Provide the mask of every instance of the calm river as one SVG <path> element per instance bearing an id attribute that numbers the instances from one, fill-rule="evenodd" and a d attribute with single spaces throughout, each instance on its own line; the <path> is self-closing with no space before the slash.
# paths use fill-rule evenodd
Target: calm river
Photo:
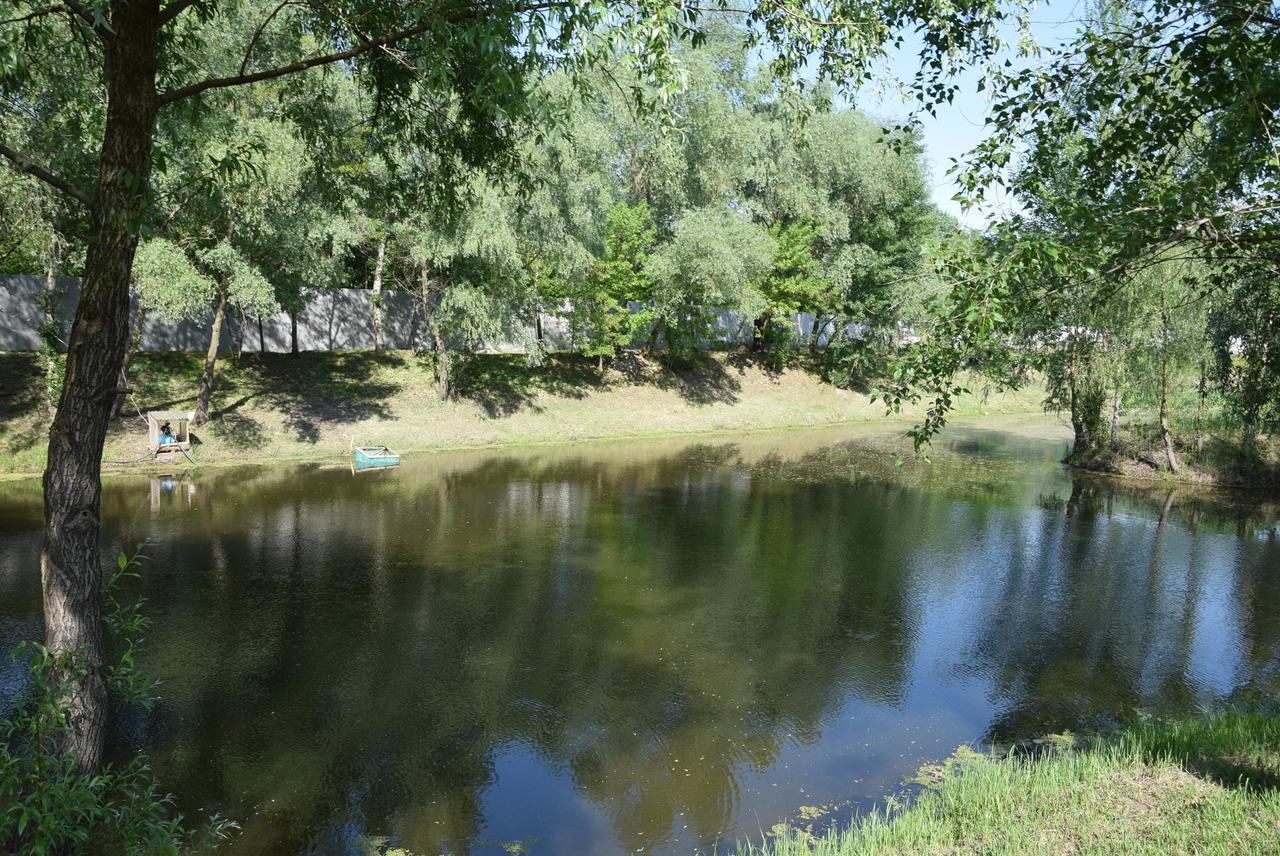
<path id="1" fill-rule="evenodd" d="M 884 428 L 415 456 L 397 470 L 356 474 L 332 464 L 200 470 L 181 478 L 113 478 L 103 497 L 109 545 L 153 540 L 146 575 L 136 586 L 153 621 L 140 666 L 162 685 L 154 711 L 119 711 L 112 740 L 117 756 L 143 746 L 188 817 L 220 812 L 243 825 L 230 853 L 351 853 L 379 838 L 418 853 L 688 853 L 759 835 L 781 821 L 835 823 L 897 791 L 920 763 L 949 755 L 960 743 L 999 742 L 1275 691 L 1280 680 L 1280 546 L 1273 506 L 1256 497 L 1159 496 L 1063 472 L 1066 435 L 1054 422 L 1038 417 L 949 432 L 933 464 L 894 461 L 898 440 Z M 39 635 L 39 481 L 0 483 L 0 648 Z M 18 691 L 23 668 L 0 657 L 0 708 Z"/>

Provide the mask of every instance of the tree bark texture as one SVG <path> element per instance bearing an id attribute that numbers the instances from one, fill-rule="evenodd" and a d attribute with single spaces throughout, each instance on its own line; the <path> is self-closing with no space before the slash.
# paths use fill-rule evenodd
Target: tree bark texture
<path id="1" fill-rule="evenodd" d="M 46 309 L 44 315 L 45 328 L 51 330 L 56 326 L 56 308 L 54 304 L 54 298 L 56 294 L 56 277 L 59 260 L 60 236 L 55 228 L 51 233 L 49 258 L 46 271 L 45 292 Z M 56 404 L 53 399 L 56 388 L 54 380 L 54 373 L 56 366 L 51 366 L 52 355 L 47 355 L 42 358 L 45 372 L 45 394 L 47 415 L 52 416 L 56 411 Z M 42 332 L 42 339 L 49 335 Z"/>
<path id="2" fill-rule="evenodd" d="M 47 466 L 43 477 L 44 515 L 41 556 L 45 643 L 55 656 L 75 661 L 74 666 L 60 669 L 70 727 L 69 743 L 80 770 L 92 773 L 101 765 L 107 714 L 103 656 L 102 589 L 103 574 L 100 539 L 100 470 L 103 445 L 128 339 L 130 270 L 137 244 L 137 226 L 145 201 L 157 107 L 156 74 L 159 9 L 157 0 L 111 4 L 111 29 L 104 37 L 107 106 L 98 180 L 90 213 L 91 229 L 79 302 L 69 338 L 63 393 L 50 428 Z"/>

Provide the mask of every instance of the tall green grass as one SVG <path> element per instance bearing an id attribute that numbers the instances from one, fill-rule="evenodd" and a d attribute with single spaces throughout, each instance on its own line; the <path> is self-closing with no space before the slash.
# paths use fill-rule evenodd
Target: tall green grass
<path id="1" fill-rule="evenodd" d="M 760 845 L 744 844 L 739 853 L 757 856 L 846 856 L 889 853 L 1280 853 L 1280 717 L 1255 714 L 1222 713 L 1196 719 L 1143 721 L 1111 736 L 1083 741 L 1063 740 L 1016 752 L 1004 758 L 963 750 L 942 764 L 921 770 L 925 788 L 905 810 L 870 814 L 850 828 L 816 836 L 794 828 Z"/>

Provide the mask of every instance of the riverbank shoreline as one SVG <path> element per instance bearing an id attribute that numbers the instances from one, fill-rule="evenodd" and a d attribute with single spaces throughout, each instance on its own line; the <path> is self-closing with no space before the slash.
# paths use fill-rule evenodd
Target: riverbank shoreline
<path id="1" fill-rule="evenodd" d="M 889 852 L 936 853 L 1107 852 L 1267 852 L 1280 835 L 1280 716 L 1229 711 L 1182 719 L 1148 719 L 1107 734 L 1084 738 L 1068 734 L 1049 737 L 999 756 L 963 747 L 943 763 L 926 766 L 910 781 L 921 788 L 915 799 L 892 802 L 884 811 L 868 815 L 842 830 L 787 826 L 762 843 L 741 845 L 738 856 L 850 856 Z"/>
<path id="2" fill-rule="evenodd" d="M 910 415 L 889 415 L 864 392 L 840 389 L 823 381 L 811 365 L 774 373 L 739 352 L 705 354 L 694 364 L 676 368 L 654 360 L 629 359 L 623 368 L 595 369 L 595 361 L 561 353 L 548 356 L 541 366 L 528 366 L 520 355 L 484 354 L 472 356 L 460 370 L 455 394 L 445 402 L 434 392 L 431 359 L 406 352 L 316 352 L 296 355 L 248 355 L 220 366 L 210 423 L 194 429 L 192 457 L 197 467 L 347 458 L 350 444 L 384 444 L 406 454 L 799 429 L 855 424 L 910 425 Z M 112 422 L 104 450 L 104 474 L 159 472 L 192 466 L 182 458 L 158 464 L 148 459 L 141 413 L 154 409 L 179 410 L 192 408 L 202 362 L 193 354 L 142 354 L 135 359 L 125 416 Z M 0 354 L 0 374 L 7 377 L 0 433 L 0 478 L 31 478 L 43 471 L 46 417 L 34 355 Z M 963 399 L 956 418 L 969 420 L 991 415 L 1041 413 L 1042 390 L 1031 388 Z"/>
<path id="3" fill-rule="evenodd" d="M 1072 471 L 1154 485 L 1198 486 L 1218 489 L 1275 490 L 1280 486 L 1280 444 L 1275 436 L 1257 435 L 1250 444 L 1239 429 L 1218 423 L 1211 431 L 1185 426 L 1171 437 L 1172 450 L 1165 446 L 1156 412 L 1139 410 L 1134 412 L 1111 441 L 1101 448 L 1080 455 L 1073 451 L 1064 462 Z"/>

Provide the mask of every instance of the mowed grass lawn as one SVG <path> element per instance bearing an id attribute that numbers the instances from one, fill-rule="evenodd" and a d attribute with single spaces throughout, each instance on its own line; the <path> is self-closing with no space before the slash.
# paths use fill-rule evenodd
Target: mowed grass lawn
<path id="1" fill-rule="evenodd" d="M 494 445 L 556 443 L 588 439 L 787 428 L 885 419 L 884 406 L 871 403 L 866 392 L 835 388 L 805 366 L 775 374 L 741 353 L 709 353 L 682 368 L 634 356 L 600 372 L 593 359 L 553 353 L 539 366 L 529 366 L 521 355 L 481 354 L 467 358 L 455 369 L 456 393 L 444 402 L 435 392 L 431 357 L 400 351 L 248 355 L 220 358 L 210 423 L 195 430 L 194 460 L 201 464 L 328 457 L 345 454 L 349 444 L 385 444 L 404 452 Z M 145 430 L 137 411 L 193 409 L 202 366 L 200 354 L 139 354 L 131 372 L 132 395 L 121 418 L 111 426 L 104 453 L 108 468 L 146 463 Z M 42 380 L 34 354 L 0 354 L 0 473 L 36 473 L 43 469 L 49 417 L 41 395 Z M 1039 412 L 1042 390 L 1030 389 L 962 401 L 960 415 Z"/>
<path id="2" fill-rule="evenodd" d="M 943 764 L 922 770 L 923 792 L 903 811 L 866 817 L 850 829 L 815 835 L 795 828 L 761 846 L 744 846 L 739 853 L 757 856 L 841 856 L 922 853 L 1060 854 L 1113 853 L 1140 854 L 1280 854 L 1280 716 L 1224 713 L 1198 719 L 1142 722 L 1112 735 L 1069 746 L 1051 741 L 1034 752 L 1015 753 L 1004 759 L 964 750 Z"/>

